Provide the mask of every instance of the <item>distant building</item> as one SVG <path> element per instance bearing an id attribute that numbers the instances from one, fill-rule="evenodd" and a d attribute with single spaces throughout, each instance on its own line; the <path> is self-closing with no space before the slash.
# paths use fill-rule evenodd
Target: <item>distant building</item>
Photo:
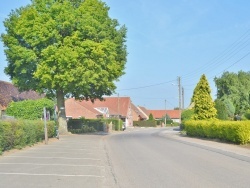
<path id="1" fill-rule="evenodd" d="M 155 119 L 160 119 L 167 114 L 175 122 L 179 122 L 180 112 L 179 110 L 148 110 L 144 107 L 139 106 L 135 106 L 131 101 L 130 97 L 104 97 L 104 101 L 96 100 L 94 102 L 83 100 L 84 101 L 75 100 L 74 98 L 66 99 L 65 102 L 66 116 L 68 119 L 72 118 L 74 119 L 83 117 L 87 119 L 110 118 L 118 118 L 118 116 L 122 121 L 126 123 L 126 126 L 133 126 L 133 121 L 144 121 L 149 119 L 149 115 L 151 112 Z"/>
<path id="2" fill-rule="evenodd" d="M 131 102 L 130 97 L 104 97 L 104 101 L 96 100 L 95 100 L 93 104 L 91 101 L 82 100 L 84 101 L 75 100 L 74 98 L 66 99 L 65 103 L 66 115 L 67 118 L 78 118 L 83 117 L 87 119 L 109 118 L 118 118 L 118 117 L 124 122 L 125 122 L 126 126 L 133 126 L 133 120 L 131 106 Z"/>
<path id="3" fill-rule="evenodd" d="M 181 116 L 180 110 L 148 110 L 149 115 L 151 113 L 155 119 L 161 119 L 167 114 L 174 122 L 178 122 L 179 124 L 180 120 L 180 116 Z"/>

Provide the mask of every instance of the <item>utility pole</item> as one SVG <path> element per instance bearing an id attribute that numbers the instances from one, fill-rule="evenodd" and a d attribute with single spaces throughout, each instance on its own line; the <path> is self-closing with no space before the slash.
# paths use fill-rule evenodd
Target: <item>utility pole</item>
<path id="1" fill-rule="evenodd" d="M 46 146 L 48 143 L 48 136 L 47 127 L 46 120 L 47 116 L 46 118 L 47 115 L 45 106 L 43 110 L 44 122 L 44 127 L 45 141 Z"/>
<path id="2" fill-rule="evenodd" d="M 179 124 L 181 124 L 181 115 L 182 107 L 181 104 L 182 106 L 181 92 L 182 94 L 181 87 L 181 79 L 182 78 L 178 77 L 178 81 L 179 95 Z"/>
<path id="3" fill-rule="evenodd" d="M 118 95 L 118 131 L 120 131 L 120 103 L 119 92 Z"/>
<path id="4" fill-rule="evenodd" d="M 182 86 L 182 109 L 184 109 L 184 88 Z"/>
<path id="5" fill-rule="evenodd" d="M 165 100 L 165 127 L 166 125 L 166 98 Z"/>

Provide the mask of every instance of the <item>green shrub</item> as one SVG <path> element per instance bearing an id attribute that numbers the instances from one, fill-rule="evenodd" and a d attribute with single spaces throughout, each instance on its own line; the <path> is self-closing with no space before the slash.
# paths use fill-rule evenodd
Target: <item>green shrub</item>
<path id="1" fill-rule="evenodd" d="M 215 107 L 217 111 L 217 118 L 221 120 L 228 120 L 229 118 L 228 119 L 227 107 L 223 101 L 218 99 L 216 99 L 215 102 Z"/>
<path id="2" fill-rule="evenodd" d="M 210 138 L 214 138 L 219 139 L 223 141 L 233 142 L 234 143 L 241 144 L 245 144 L 250 142 L 250 121 L 221 121 L 217 120 L 209 121 L 201 120 L 197 121 L 193 120 L 188 120 L 190 121 L 185 121 L 185 130 L 187 134 L 187 135 L 197 137 Z"/>
<path id="3" fill-rule="evenodd" d="M 133 124 L 134 126 L 143 127 L 156 127 L 156 121 L 152 120 L 154 121 L 146 120 L 148 121 L 134 121 Z"/>
<path id="4" fill-rule="evenodd" d="M 81 129 L 83 127 L 84 121 L 83 119 L 69 119 L 67 123 L 67 124 L 69 130 L 76 129 Z"/>
<path id="5" fill-rule="evenodd" d="M 153 121 L 154 119 L 153 114 L 151 112 L 149 116 L 149 121 Z"/>
<path id="6" fill-rule="evenodd" d="M 72 134 L 77 134 L 91 132 L 103 131 L 104 129 L 104 125 L 105 121 L 102 119 L 88 119 L 82 118 L 80 119 L 69 119 L 69 121 L 67 123 L 69 132 L 74 133 Z"/>
<path id="7" fill-rule="evenodd" d="M 28 145 L 31 145 L 44 139 L 44 122 L 40 120 L 7 120 L 5 121 L 0 121 L 0 150 L 1 152 L 15 148 L 22 148 Z M 54 130 L 55 123 L 51 121 L 47 123 L 48 137 L 53 137 L 55 133 Z"/>
<path id="8" fill-rule="evenodd" d="M 247 110 L 244 114 L 245 119 L 250 120 L 250 110 Z"/>
<path id="9" fill-rule="evenodd" d="M 116 131 L 118 131 L 122 130 L 122 124 L 123 124 L 122 120 L 116 119 L 102 119 L 103 122 L 107 125 L 112 124 L 112 127 L 109 128 Z"/>
<path id="10" fill-rule="evenodd" d="M 193 115 L 194 115 L 194 110 L 192 109 L 186 109 L 188 110 L 184 110 L 181 114 L 181 119 L 182 121 L 191 120 Z"/>
<path id="11" fill-rule="evenodd" d="M 169 119 L 167 119 L 166 122 L 166 126 L 174 126 L 174 124 L 173 120 Z M 165 124 L 165 120 L 164 119 L 162 120 L 155 120 L 156 124 L 156 125 L 160 125 L 161 126 L 163 124 Z"/>
<path id="12" fill-rule="evenodd" d="M 83 127 L 76 129 L 71 129 L 70 132 L 74 134 L 78 134 L 87 133 L 96 132 L 96 130 L 92 127 L 87 126 L 83 126 Z"/>
<path id="13" fill-rule="evenodd" d="M 11 102 L 7 108 L 6 110 L 6 114 L 12 116 L 13 116 L 16 118 L 24 119 L 33 120 L 41 119 L 43 116 L 43 108 L 46 107 L 46 110 L 51 112 L 49 113 L 52 114 L 53 114 L 54 110 L 54 102 L 48 99 L 44 98 L 36 100 L 27 100 L 16 102 Z"/>

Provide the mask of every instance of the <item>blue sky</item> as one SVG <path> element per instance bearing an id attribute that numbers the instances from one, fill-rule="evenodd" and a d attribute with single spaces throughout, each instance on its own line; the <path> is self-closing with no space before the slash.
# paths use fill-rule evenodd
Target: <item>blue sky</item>
<path id="1" fill-rule="evenodd" d="M 215 76 L 220 77 L 223 71 L 236 72 L 240 70 L 246 71 L 250 71 L 250 1 L 243 0 L 155 0 L 103 0 L 110 8 L 110 16 L 117 19 L 121 25 L 125 24 L 128 29 L 127 40 L 127 45 L 128 55 L 125 73 L 117 84 L 117 93 L 121 96 L 130 96 L 134 104 L 144 106 L 149 109 L 164 109 L 166 100 L 166 109 L 172 109 L 178 106 L 178 96 L 177 77 L 181 76 L 181 83 L 184 90 L 184 99 L 185 107 L 189 105 L 193 90 L 198 82 L 202 74 L 206 75 L 212 90 L 212 96 L 215 100 L 216 88 L 213 80 Z M 0 33 L 4 33 L 3 20 L 9 14 L 11 10 L 28 4 L 30 0 L 2 0 L 0 8 Z M 2 43 L 0 45 L 0 80 L 9 81 L 9 77 L 4 74 L 3 69 L 7 65 Z"/>

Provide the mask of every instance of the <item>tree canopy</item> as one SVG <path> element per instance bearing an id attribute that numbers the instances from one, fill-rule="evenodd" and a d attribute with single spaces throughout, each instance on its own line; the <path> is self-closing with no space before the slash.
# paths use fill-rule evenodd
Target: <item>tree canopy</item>
<path id="1" fill-rule="evenodd" d="M 225 104 L 222 100 L 216 99 L 215 102 L 215 107 L 217 111 L 217 118 L 221 120 L 228 120 L 229 118 L 227 111 L 226 105 Z"/>
<path id="2" fill-rule="evenodd" d="M 217 113 L 215 107 L 215 105 L 212 99 L 211 94 L 211 90 L 208 82 L 205 75 L 203 74 L 200 79 L 200 80 L 196 86 L 192 97 L 191 102 L 194 102 L 194 113 L 193 118 L 197 120 L 211 119 L 216 118 Z"/>
<path id="3" fill-rule="evenodd" d="M 236 113 L 242 114 L 248 109 L 250 109 L 250 72 L 246 72 L 240 71 L 237 73 L 224 72 L 220 78 L 216 76 L 214 80 L 217 88 L 217 98 L 219 99 L 226 100 L 230 101 L 233 105 Z"/>
<path id="4" fill-rule="evenodd" d="M 116 19 L 111 19 L 108 14 L 109 8 L 106 4 L 99 0 L 32 0 L 30 5 L 12 11 L 4 23 L 7 32 L 0 35 L 5 47 L 5 53 L 7 58 L 8 64 L 5 69 L 5 73 L 10 76 L 13 83 L 21 90 L 35 90 L 48 95 L 46 96 L 56 96 L 57 100 L 58 110 L 64 109 L 64 96 L 68 95 L 77 99 L 84 99 L 89 100 L 102 99 L 102 95 L 110 95 L 115 91 L 116 87 L 114 81 L 117 81 L 120 76 L 124 74 L 127 53 L 125 44 L 126 40 L 126 26 L 120 26 Z M 65 116 L 64 111 L 62 110 L 60 115 Z"/>

